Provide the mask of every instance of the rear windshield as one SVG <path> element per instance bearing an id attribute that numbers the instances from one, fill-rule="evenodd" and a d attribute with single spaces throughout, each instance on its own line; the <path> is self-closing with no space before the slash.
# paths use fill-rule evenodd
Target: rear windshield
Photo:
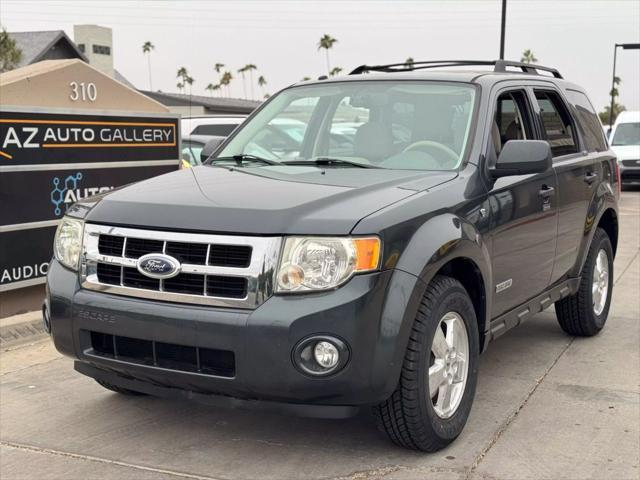
<path id="1" fill-rule="evenodd" d="M 475 95 L 475 89 L 472 85 L 460 83 L 399 81 L 332 82 L 286 89 L 275 97 L 249 121 L 244 123 L 241 129 L 217 157 L 249 155 L 280 163 L 293 162 L 297 164 L 328 158 L 391 169 L 434 170 L 454 170 L 462 163 L 472 124 Z"/>
<path id="2" fill-rule="evenodd" d="M 634 123 L 622 123 L 617 125 L 612 142 L 612 146 L 640 145 L 640 122 L 636 122 Z"/>

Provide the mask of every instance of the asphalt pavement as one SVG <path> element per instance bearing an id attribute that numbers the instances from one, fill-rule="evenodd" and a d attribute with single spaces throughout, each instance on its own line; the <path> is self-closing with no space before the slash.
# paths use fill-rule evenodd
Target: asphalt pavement
<path id="1" fill-rule="evenodd" d="M 0 354 L 0 479 L 20 479 L 236 479 L 474 479 L 640 479 L 640 190 L 623 192 L 620 213 L 621 234 L 615 265 L 613 303 L 606 328 L 595 338 L 571 338 L 560 330 L 552 307 L 499 339 L 482 355 L 476 399 L 465 431 L 449 448 L 434 454 L 411 452 L 394 446 L 377 432 L 367 413 L 346 421 L 304 419 L 246 411 L 222 409 L 150 397 L 125 397 L 108 391 L 73 370 L 72 360 L 57 353 L 48 338 L 4 349 Z"/>

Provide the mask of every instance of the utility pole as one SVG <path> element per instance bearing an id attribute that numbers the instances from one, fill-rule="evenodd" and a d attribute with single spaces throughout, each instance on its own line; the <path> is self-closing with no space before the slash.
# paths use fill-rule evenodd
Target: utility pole
<path id="1" fill-rule="evenodd" d="M 500 55 L 499 57 L 502 61 L 504 58 L 505 40 L 506 18 L 506 14 L 507 0 L 502 0 L 502 8 L 501 25 L 500 48 Z"/>
<path id="2" fill-rule="evenodd" d="M 613 68 L 612 81 L 611 96 L 611 100 L 609 116 L 609 131 L 610 133 L 612 128 L 613 122 L 613 113 L 615 101 L 614 90 L 615 90 L 616 68 L 617 49 L 620 47 L 624 50 L 631 49 L 640 49 L 640 43 L 630 44 L 632 43 L 619 44 L 615 43 L 614 47 Z"/>

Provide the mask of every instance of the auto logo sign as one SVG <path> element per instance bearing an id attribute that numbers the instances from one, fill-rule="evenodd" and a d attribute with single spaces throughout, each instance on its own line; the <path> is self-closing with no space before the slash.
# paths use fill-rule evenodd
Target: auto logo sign
<path id="1" fill-rule="evenodd" d="M 166 279 L 171 278 L 179 274 L 181 265 L 179 261 L 173 257 L 162 254 L 148 254 L 139 258 L 137 268 L 139 272 L 148 277 L 156 279 Z"/>

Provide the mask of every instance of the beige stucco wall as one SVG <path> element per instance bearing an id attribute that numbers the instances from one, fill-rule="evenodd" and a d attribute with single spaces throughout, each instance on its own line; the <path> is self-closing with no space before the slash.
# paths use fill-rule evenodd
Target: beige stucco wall
<path id="1" fill-rule="evenodd" d="M 76 45 L 82 44 L 85 46 L 84 53 L 92 66 L 112 77 L 114 76 L 112 31 L 110 28 L 93 25 L 74 25 L 74 41 Z M 110 48 L 110 55 L 94 53 L 93 49 L 93 45 L 105 46 Z"/>
<path id="2" fill-rule="evenodd" d="M 0 106 L 27 106 L 43 108 L 59 108 L 113 111 L 152 112 L 164 113 L 169 111 L 165 106 L 115 80 L 84 62 L 77 59 L 70 60 L 48 60 L 0 74 Z M 90 84 L 95 85 L 95 98 L 93 101 L 87 94 Z M 82 84 L 84 84 L 85 94 L 83 99 Z M 74 88 L 78 93 L 74 95 Z"/>

